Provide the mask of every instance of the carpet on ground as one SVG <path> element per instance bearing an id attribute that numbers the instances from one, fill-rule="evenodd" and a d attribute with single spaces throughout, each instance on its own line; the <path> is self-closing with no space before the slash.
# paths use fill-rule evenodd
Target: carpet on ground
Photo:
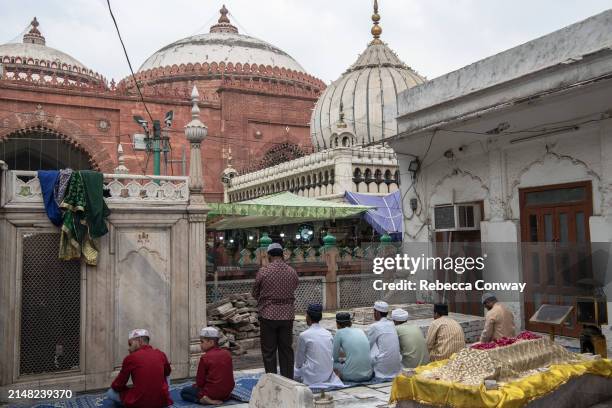
<path id="1" fill-rule="evenodd" d="M 105 398 L 104 393 L 90 394 L 79 395 L 71 399 L 48 401 L 30 404 L 25 404 L 9 405 L 9 407 L 16 408 L 97 408 L 109 408 L 113 406 L 111 402 Z M 235 380 L 236 384 L 229 400 L 220 406 L 229 406 L 251 401 L 250 400 L 252 392 L 262 373 L 236 376 Z M 373 377 L 370 381 L 354 383 L 352 382 L 345 382 L 343 387 L 333 386 L 327 386 L 324 384 L 314 384 L 309 387 L 313 393 L 319 393 L 323 391 L 329 391 L 376 384 L 392 381 L 392 378 L 383 378 Z M 170 390 L 171 397 L 174 403 L 171 407 L 191 408 L 202 407 L 202 405 L 184 401 L 180 398 L 180 390 L 185 387 L 193 384 L 193 381 L 183 381 L 179 383 L 171 383 Z"/>

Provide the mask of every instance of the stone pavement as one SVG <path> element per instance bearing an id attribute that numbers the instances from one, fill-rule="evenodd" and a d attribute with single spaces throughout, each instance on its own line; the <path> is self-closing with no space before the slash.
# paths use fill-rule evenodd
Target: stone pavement
<path id="1" fill-rule="evenodd" d="M 324 393 L 333 397 L 334 401 L 334 407 L 337 408 L 341 407 L 346 408 L 383 408 L 394 407 L 395 404 L 389 405 L 389 396 L 391 389 L 392 382 L 383 383 L 365 386 L 361 386 L 334 391 Z M 248 374 L 263 373 L 263 369 L 249 369 L 245 370 L 236 371 L 235 374 Z M 249 403 L 233 405 L 230 408 L 247 408 Z"/>

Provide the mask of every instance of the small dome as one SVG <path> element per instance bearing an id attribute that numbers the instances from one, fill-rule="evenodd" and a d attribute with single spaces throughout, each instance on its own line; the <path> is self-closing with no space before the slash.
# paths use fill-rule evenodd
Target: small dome
<path id="1" fill-rule="evenodd" d="M 50 80 L 52 74 L 60 77 L 60 82 L 65 78 L 71 82 L 94 82 L 102 80 L 102 77 L 71 56 L 54 48 L 46 46 L 45 38 L 38 29 L 39 23 L 34 16 L 30 31 L 23 35 L 23 43 L 9 43 L 0 45 L 0 61 L 4 66 L 5 75 L 8 79 L 23 76 L 25 71 L 31 71 L 42 80 Z"/>
<path id="2" fill-rule="evenodd" d="M 396 134 L 398 130 L 395 118 L 398 116 L 398 95 L 405 90 L 425 82 L 425 78 L 421 76 L 401 61 L 393 51 L 379 39 L 382 30 L 379 25 L 379 17 L 375 1 L 375 12 L 372 18 L 374 24 L 372 31 L 374 38 L 357 60 L 341 77 L 328 86 L 317 102 L 311 118 L 310 129 L 313 145 L 322 148 L 332 147 L 331 136 L 336 130 L 338 122 L 345 123 L 348 131 L 354 134 L 356 143 L 369 143 L 376 142 Z"/>
<path id="3" fill-rule="evenodd" d="M 196 35 L 179 40 L 160 49 L 145 61 L 139 69 L 140 72 L 152 69 L 184 64 L 222 63 L 261 65 L 281 68 L 304 73 L 306 72 L 302 66 L 284 51 L 264 41 L 239 33 L 237 28 L 231 24 L 227 16 L 228 10 L 223 5 L 218 23 L 212 26 L 209 33 Z"/>

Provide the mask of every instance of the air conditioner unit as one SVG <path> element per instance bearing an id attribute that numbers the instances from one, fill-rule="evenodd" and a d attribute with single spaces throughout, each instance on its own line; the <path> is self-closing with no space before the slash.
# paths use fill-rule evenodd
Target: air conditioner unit
<path id="1" fill-rule="evenodd" d="M 481 214 L 480 204 L 455 204 L 453 205 L 442 205 L 434 207 L 434 231 L 455 231 L 478 230 L 480 229 Z"/>

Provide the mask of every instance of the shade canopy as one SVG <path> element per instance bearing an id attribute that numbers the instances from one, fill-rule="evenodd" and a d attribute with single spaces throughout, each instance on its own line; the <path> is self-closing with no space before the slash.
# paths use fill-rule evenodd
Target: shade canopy
<path id="1" fill-rule="evenodd" d="M 298 223 L 309 221 L 343 218 L 355 216 L 374 208 L 366 205 L 358 205 L 329 201 L 324 201 L 313 198 L 299 196 L 289 192 L 283 192 L 245 201 L 232 203 L 208 203 L 211 208 L 210 215 L 235 216 L 221 220 L 208 227 L 216 230 L 255 227 L 270 225 L 278 225 Z"/>
<path id="2" fill-rule="evenodd" d="M 396 240 L 401 240 L 403 233 L 403 213 L 401 199 L 401 194 L 399 190 L 384 196 L 377 196 L 346 191 L 345 196 L 347 202 L 363 206 L 375 207 L 368 210 L 363 216 L 366 221 L 381 235 L 387 233 L 392 236 Z"/>

